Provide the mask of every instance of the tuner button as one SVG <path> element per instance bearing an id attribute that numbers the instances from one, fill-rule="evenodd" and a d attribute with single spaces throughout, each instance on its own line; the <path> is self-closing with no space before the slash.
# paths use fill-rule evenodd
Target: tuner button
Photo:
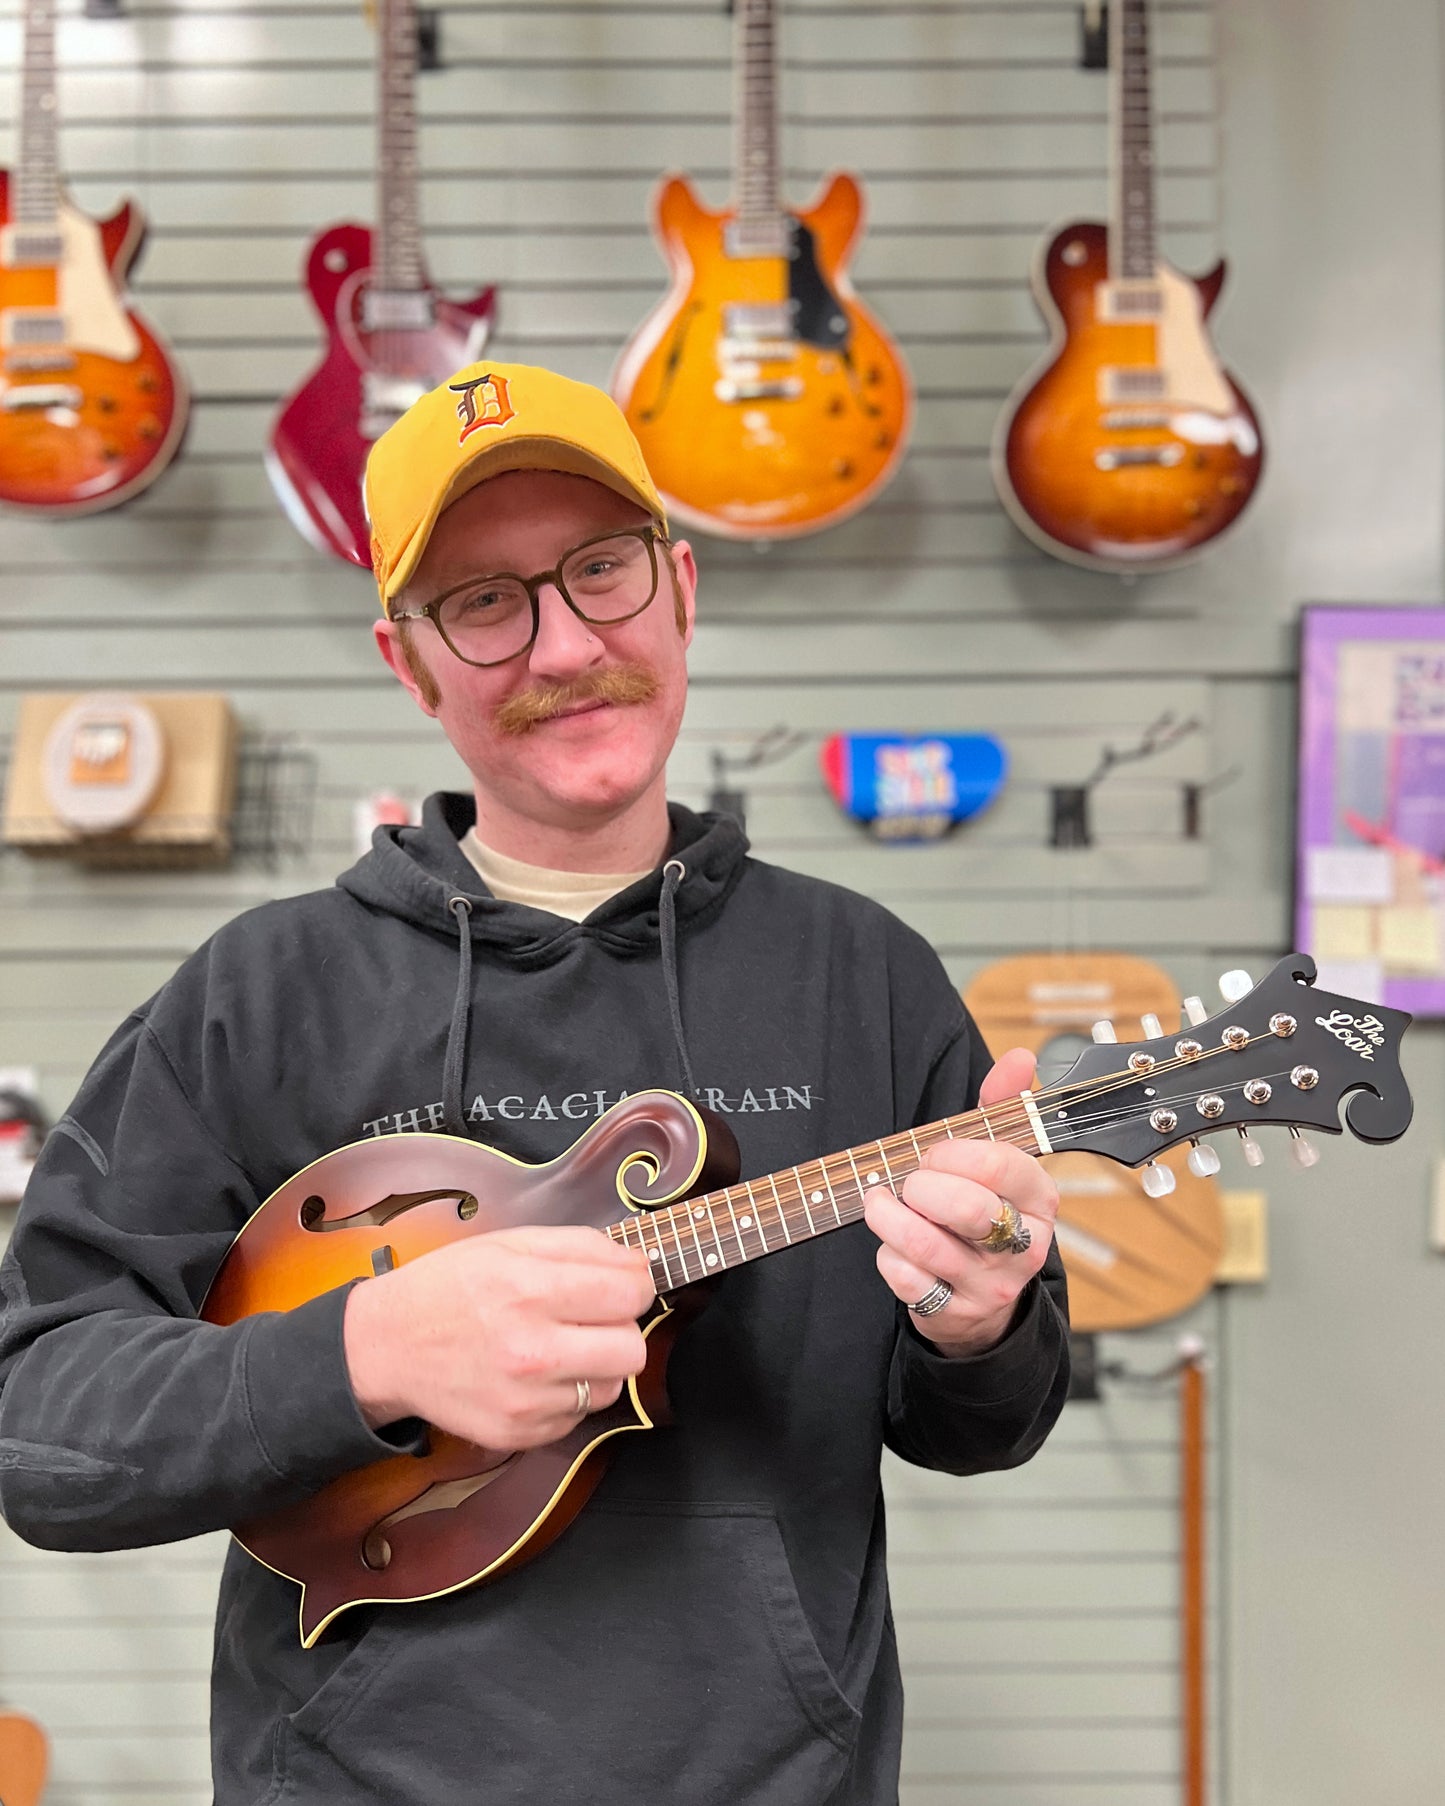
<path id="1" fill-rule="evenodd" d="M 1141 1016 L 1141 1024 L 1145 1038 L 1150 1039 L 1162 1038 L 1164 1032 L 1159 1017 L 1152 1013 L 1147 1013 Z"/>
<path id="2" fill-rule="evenodd" d="M 1183 1000 L 1183 1011 L 1186 1019 L 1191 1026 L 1197 1026 L 1207 1020 L 1209 1012 L 1202 999 L 1196 995 L 1190 995 Z"/>
<path id="3" fill-rule="evenodd" d="M 1238 1128 L 1242 1151 L 1246 1164 L 1254 1169 L 1263 1165 L 1265 1157 L 1263 1148 L 1249 1133 L 1245 1128 Z"/>
<path id="4" fill-rule="evenodd" d="M 1112 1044 L 1117 1042 L 1117 1034 L 1111 1021 L 1104 1019 L 1094 1023 L 1091 1031 L 1094 1042 L 1104 1044 Z"/>
<path id="5" fill-rule="evenodd" d="M 1160 1166 L 1156 1161 L 1151 1161 L 1146 1164 L 1141 1173 L 1141 1183 L 1144 1191 L 1149 1197 L 1157 1199 L 1168 1195 L 1176 1189 L 1176 1178 L 1169 1168 Z"/>
<path id="6" fill-rule="evenodd" d="M 1248 973 L 1242 969 L 1232 969 L 1221 976 L 1218 982 L 1221 993 L 1228 1002 L 1238 1002 L 1254 988 L 1254 982 Z"/>
<path id="7" fill-rule="evenodd" d="M 1217 1174 L 1221 1167 L 1220 1157 L 1214 1148 L 1193 1139 L 1186 1163 L 1191 1173 L 1198 1178 L 1207 1178 Z"/>
<path id="8" fill-rule="evenodd" d="M 1289 1149 L 1291 1162 L 1297 1169 L 1306 1170 L 1316 1165 L 1320 1158 L 1319 1151 L 1303 1134 L 1298 1128 L 1291 1127 Z"/>

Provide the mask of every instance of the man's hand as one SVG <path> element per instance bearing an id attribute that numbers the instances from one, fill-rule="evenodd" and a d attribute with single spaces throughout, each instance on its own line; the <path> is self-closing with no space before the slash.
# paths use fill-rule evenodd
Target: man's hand
<path id="1" fill-rule="evenodd" d="M 953 1285 L 953 1295 L 938 1313 L 912 1320 L 920 1333 L 946 1354 L 980 1353 L 1002 1339 L 1012 1319 L 1020 1293 L 1042 1266 L 1051 1244 L 1058 1203 L 1057 1187 L 1036 1159 L 1009 1143 L 986 1140 L 946 1140 L 926 1150 L 919 1170 L 902 1183 L 901 1198 L 880 1186 L 870 1193 L 864 1217 L 882 1244 L 876 1257 L 880 1273 L 905 1305 L 921 1300 L 939 1278 Z M 1036 1067 L 1033 1054 L 1017 1048 L 998 1060 L 981 1087 L 981 1104 L 989 1107 L 1030 1087 Z M 992 1253 L 978 1246 L 1000 1215 L 1004 1199 L 1018 1210 L 1033 1239 L 1024 1253 Z"/>
<path id="2" fill-rule="evenodd" d="M 645 1257 L 591 1228 L 538 1226 L 490 1232 L 440 1248 L 355 1287 L 347 1299 L 343 1340 L 352 1386 L 364 1415 L 374 1429 L 411 1415 L 487 1448 L 511 1451 L 554 1441 L 578 1423 L 578 1381 L 587 1381 L 593 1410 L 616 1400 L 626 1380 L 644 1368 L 647 1348 L 637 1321 L 657 1295 Z"/>

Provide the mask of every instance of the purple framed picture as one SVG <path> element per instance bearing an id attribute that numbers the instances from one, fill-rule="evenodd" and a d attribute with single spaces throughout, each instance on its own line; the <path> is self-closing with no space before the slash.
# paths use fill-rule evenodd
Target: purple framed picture
<path id="1" fill-rule="evenodd" d="M 1319 605 L 1302 610 L 1296 905 L 1296 945 L 1317 959 L 1321 987 L 1431 1017 L 1445 1016 L 1445 606 L 1359 607 Z"/>

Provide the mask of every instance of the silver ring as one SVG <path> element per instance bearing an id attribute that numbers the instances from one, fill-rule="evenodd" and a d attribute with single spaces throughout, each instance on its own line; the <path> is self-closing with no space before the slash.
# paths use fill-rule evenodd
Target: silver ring
<path id="1" fill-rule="evenodd" d="M 584 1378 L 576 1380 L 576 1411 L 579 1417 L 584 1417 L 591 1412 L 591 1397 L 590 1382 Z"/>
<path id="2" fill-rule="evenodd" d="M 1001 1216 L 992 1220 L 990 1232 L 978 1245 L 987 1251 L 1015 1254 L 1024 1252 L 1031 1244 L 1031 1231 L 1023 1222 L 1021 1215 L 1014 1205 L 1005 1200 L 1001 1200 Z"/>
<path id="3" fill-rule="evenodd" d="M 952 1297 L 954 1288 L 945 1280 L 939 1278 L 918 1302 L 907 1307 L 910 1312 L 921 1317 L 928 1317 L 942 1310 Z"/>

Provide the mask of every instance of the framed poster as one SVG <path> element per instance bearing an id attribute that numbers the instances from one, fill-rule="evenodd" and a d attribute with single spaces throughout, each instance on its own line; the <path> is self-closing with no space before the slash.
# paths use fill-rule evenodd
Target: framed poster
<path id="1" fill-rule="evenodd" d="M 1320 605 L 1302 610 L 1296 909 L 1297 946 L 1316 957 L 1322 987 L 1428 1016 L 1445 1017 L 1445 607 L 1362 608 Z"/>

